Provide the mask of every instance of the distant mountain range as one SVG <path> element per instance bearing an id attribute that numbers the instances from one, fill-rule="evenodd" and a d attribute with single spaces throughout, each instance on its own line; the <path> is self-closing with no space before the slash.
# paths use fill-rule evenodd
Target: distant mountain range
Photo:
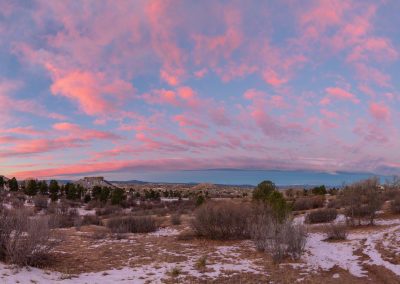
<path id="1" fill-rule="evenodd" d="M 208 169 L 204 170 L 165 171 L 153 172 L 147 172 L 127 174 L 136 178 L 124 180 L 122 177 L 111 174 L 104 176 L 107 181 L 114 184 L 139 184 L 158 183 L 181 184 L 189 184 L 210 183 L 218 185 L 232 185 L 248 187 L 256 185 L 264 180 L 271 180 L 277 185 L 282 188 L 289 187 L 312 187 L 318 185 L 324 185 L 332 187 L 337 187 L 374 176 L 378 176 L 383 183 L 392 177 L 388 175 L 377 175 L 373 173 L 351 172 L 321 172 L 302 170 L 293 171 L 277 170 L 260 170 L 238 169 Z M 63 184 L 70 182 L 74 182 L 80 178 L 74 179 L 63 179 L 57 180 Z"/>

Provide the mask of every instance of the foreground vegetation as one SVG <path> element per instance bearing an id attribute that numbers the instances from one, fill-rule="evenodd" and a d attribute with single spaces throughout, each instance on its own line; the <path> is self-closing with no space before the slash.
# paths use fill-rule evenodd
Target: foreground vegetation
<path id="1" fill-rule="evenodd" d="M 128 240 L 135 234 L 156 235 L 168 228 L 165 234 L 175 234 L 174 244 L 197 241 L 211 243 L 251 242 L 255 250 L 273 263 L 287 263 L 293 261 L 302 261 L 307 243 L 314 240 L 316 230 L 322 233 L 324 242 L 340 242 L 346 239 L 351 231 L 361 228 L 376 226 L 376 219 L 382 211 L 395 216 L 399 213 L 400 188 L 397 179 L 381 186 L 376 177 L 333 190 L 320 187 L 308 190 L 293 190 L 279 191 L 271 181 L 263 181 L 246 197 L 214 199 L 202 193 L 193 194 L 191 198 L 171 198 L 171 200 L 162 200 L 155 189 L 148 190 L 152 194 L 142 195 L 116 188 L 97 188 L 87 189 L 71 184 L 59 185 L 55 180 L 45 185 L 40 181 L 26 181 L 15 190 L 8 184 L 1 183 L 0 232 L 0 261 L 21 266 L 51 267 L 62 261 L 57 252 L 69 246 L 69 235 L 73 232 L 85 232 L 82 236 L 76 235 L 80 239 L 88 233 L 93 241 Z M 199 256 L 194 265 L 204 274 L 207 270 L 207 256 Z M 172 267 L 168 274 L 172 278 L 180 278 L 180 268 Z M 299 217 L 303 217 L 305 221 L 299 222 Z"/>

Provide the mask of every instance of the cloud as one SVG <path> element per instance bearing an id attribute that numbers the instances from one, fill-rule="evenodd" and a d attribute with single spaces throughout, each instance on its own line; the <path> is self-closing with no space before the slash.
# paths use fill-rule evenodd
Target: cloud
<path id="1" fill-rule="evenodd" d="M 120 106 L 124 99 L 132 97 L 134 93 L 134 89 L 132 85 L 119 79 L 110 80 L 102 73 L 95 73 L 78 71 L 74 71 L 69 73 L 63 74 L 51 67 L 49 67 L 52 72 L 54 77 L 54 81 L 50 88 L 53 94 L 59 94 L 77 102 L 82 110 L 89 115 L 94 115 L 112 113 Z"/>
<path id="2" fill-rule="evenodd" d="M 330 96 L 323 99 L 319 102 L 323 105 L 326 105 L 330 103 L 332 99 L 342 100 L 349 101 L 355 104 L 359 104 L 360 100 L 353 94 L 345 90 L 338 87 L 330 87 L 325 89 L 326 93 Z"/>
<path id="3" fill-rule="evenodd" d="M 390 109 L 385 105 L 381 103 L 371 102 L 369 105 L 369 111 L 372 116 L 373 117 L 377 120 L 382 121 L 386 121 L 389 119 L 390 115 Z"/>

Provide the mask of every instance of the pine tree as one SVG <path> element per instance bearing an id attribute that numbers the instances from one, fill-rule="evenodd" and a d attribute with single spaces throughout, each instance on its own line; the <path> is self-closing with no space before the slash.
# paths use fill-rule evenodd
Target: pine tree
<path id="1" fill-rule="evenodd" d="M 49 194 L 52 201 L 55 201 L 59 198 L 60 188 L 57 181 L 56 180 L 52 180 L 50 181 L 49 190 Z"/>

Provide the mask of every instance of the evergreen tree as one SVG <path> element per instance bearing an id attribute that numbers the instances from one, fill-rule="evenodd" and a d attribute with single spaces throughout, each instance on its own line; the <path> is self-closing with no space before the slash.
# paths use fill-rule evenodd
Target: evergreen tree
<path id="1" fill-rule="evenodd" d="M 64 190 L 66 198 L 70 200 L 75 200 L 79 198 L 78 193 L 76 186 L 72 183 L 68 183 L 64 186 Z"/>
<path id="2" fill-rule="evenodd" d="M 110 189 L 107 187 L 103 187 L 101 190 L 100 194 L 99 199 L 101 202 L 106 202 L 108 200 L 110 193 Z"/>
<path id="3" fill-rule="evenodd" d="M 0 189 L 3 189 L 5 184 L 5 182 L 3 176 L 0 176 Z"/>
<path id="4" fill-rule="evenodd" d="M 24 192 L 26 195 L 33 196 L 37 194 L 38 190 L 38 185 L 36 180 L 32 179 L 26 182 Z"/>
<path id="5" fill-rule="evenodd" d="M 99 186 L 94 186 L 92 189 L 92 198 L 95 199 L 99 199 L 99 198 L 101 194 L 102 188 Z"/>
<path id="6" fill-rule="evenodd" d="M 44 195 L 48 195 L 49 191 L 47 182 L 45 181 L 40 181 L 39 184 L 39 190 L 40 194 Z"/>
<path id="7" fill-rule="evenodd" d="M 52 201 L 54 201 L 58 200 L 60 192 L 60 187 L 57 181 L 55 180 L 51 180 L 49 186 L 49 194 Z"/>
<path id="8" fill-rule="evenodd" d="M 262 202 L 269 206 L 272 210 L 273 215 L 276 221 L 280 222 L 284 221 L 284 220 L 290 211 L 290 208 L 287 203 L 282 193 L 277 190 L 275 184 L 270 181 L 262 181 L 253 192 L 253 200 L 257 201 Z"/>
<path id="9" fill-rule="evenodd" d="M 266 180 L 257 185 L 256 189 L 254 189 L 253 194 L 253 200 L 263 201 L 267 200 L 271 193 L 275 191 L 276 189 L 276 187 L 274 183 L 268 180 Z"/>
<path id="10" fill-rule="evenodd" d="M 12 191 L 18 191 L 19 188 L 18 183 L 18 182 L 14 176 L 13 178 L 8 181 L 9 190 Z"/>
<path id="11" fill-rule="evenodd" d="M 111 203 L 114 205 L 119 205 L 121 204 L 124 199 L 125 201 L 126 196 L 125 195 L 125 191 L 123 189 L 119 188 L 116 188 L 112 190 L 111 195 Z"/>

